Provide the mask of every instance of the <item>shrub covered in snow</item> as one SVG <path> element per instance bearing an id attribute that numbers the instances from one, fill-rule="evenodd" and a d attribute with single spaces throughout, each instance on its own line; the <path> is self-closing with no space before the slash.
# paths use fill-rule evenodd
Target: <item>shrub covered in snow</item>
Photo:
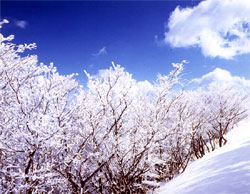
<path id="1" fill-rule="evenodd" d="M 237 88 L 212 86 L 204 90 L 191 91 L 179 89 L 181 85 L 180 78 L 185 61 L 173 65 L 173 71 L 166 76 L 159 75 L 157 81 L 153 84 L 146 82 L 138 82 L 123 68 L 115 64 L 109 69 L 100 71 L 98 75 L 92 76 L 86 72 L 88 79 L 87 88 L 83 89 L 74 78 L 74 74 L 66 76 L 61 76 L 53 65 L 38 64 L 36 55 L 23 57 L 19 54 L 26 50 L 35 48 L 35 44 L 29 44 L 17 45 L 12 42 L 13 36 L 5 37 L 0 33 L 0 177 L 0 190 L 6 193 L 142 193 L 152 192 L 158 186 L 160 181 L 172 179 L 176 175 L 184 171 L 189 162 L 197 158 L 203 157 L 205 153 L 215 149 L 216 145 L 221 146 L 227 142 L 225 135 L 236 124 L 247 116 L 245 104 L 249 99 L 249 94 L 245 93 Z M 8 21 L 4 20 L 0 25 Z"/>

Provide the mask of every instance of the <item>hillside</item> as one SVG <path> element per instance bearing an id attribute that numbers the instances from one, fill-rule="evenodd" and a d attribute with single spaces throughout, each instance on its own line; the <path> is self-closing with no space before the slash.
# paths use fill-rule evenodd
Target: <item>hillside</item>
<path id="1" fill-rule="evenodd" d="M 218 149 L 213 152 L 206 155 L 201 159 L 195 161 L 189 165 L 184 173 L 176 177 L 176 178 L 162 186 L 158 191 L 158 194 L 227 194 L 250 194 L 250 121 L 239 123 L 241 124 L 228 134 L 228 144 L 223 147 Z"/>

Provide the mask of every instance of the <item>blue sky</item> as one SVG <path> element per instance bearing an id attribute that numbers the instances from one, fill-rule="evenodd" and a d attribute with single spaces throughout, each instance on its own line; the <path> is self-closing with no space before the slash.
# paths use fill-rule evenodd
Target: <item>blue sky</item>
<path id="1" fill-rule="evenodd" d="M 209 9 L 217 10 L 218 14 L 224 15 L 223 5 L 218 4 L 213 8 L 215 0 L 211 0 L 211 5 L 201 4 L 201 1 L 180 1 L 1 1 L 1 19 L 7 19 L 10 23 L 4 26 L 1 31 L 4 35 L 15 34 L 15 43 L 37 43 L 37 49 L 31 52 L 38 55 L 39 61 L 48 64 L 52 61 L 61 74 L 79 73 L 79 78 L 84 85 L 86 78 L 82 70 L 86 70 L 92 74 L 97 74 L 99 69 L 109 68 L 112 61 L 121 65 L 137 80 L 155 80 L 158 73 L 167 74 L 172 69 L 171 62 L 189 61 L 185 68 L 185 78 L 190 79 L 197 78 L 212 71 L 216 68 L 226 69 L 234 76 L 244 77 L 250 80 L 250 56 L 248 48 L 234 49 L 239 47 L 240 42 L 229 42 L 234 39 L 233 29 L 228 27 L 228 31 L 221 31 L 213 25 L 206 25 L 199 20 L 201 12 L 210 21 L 214 20 Z M 245 38 L 250 39 L 250 26 L 248 22 L 241 23 L 239 18 L 240 27 L 235 29 L 246 34 Z M 223 48 L 218 43 L 222 39 L 213 33 L 206 35 L 198 33 L 205 30 L 209 31 L 218 30 L 219 34 L 224 33 Z M 216 21 L 224 22 L 232 16 L 224 14 L 226 18 L 215 17 Z M 209 41 L 209 37 L 214 37 L 218 42 Z M 217 50 L 211 49 L 210 42 Z M 243 6 L 235 9 L 243 9 L 248 6 Z M 192 16 L 186 16 L 191 10 Z M 244 1 L 250 4 L 249 0 Z M 242 48 L 247 45 L 240 45 Z"/>

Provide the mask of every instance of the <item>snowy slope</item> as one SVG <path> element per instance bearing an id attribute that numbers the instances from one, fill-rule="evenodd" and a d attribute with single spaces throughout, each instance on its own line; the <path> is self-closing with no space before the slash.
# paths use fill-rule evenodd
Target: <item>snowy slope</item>
<path id="1" fill-rule="evenodd" d="M 219 148 L 213 152 L 206 155 L 201 159 L 195 161 L 189 165 L 184 173 L 178 176 L 174 179 L 161 187 L 160 188 L 157 193 L 160 194 L 250 194 L 250 121 L 246 121 L 239 124 L 240 125 L 228 134 L 228 144 L 221 148 Z"/>

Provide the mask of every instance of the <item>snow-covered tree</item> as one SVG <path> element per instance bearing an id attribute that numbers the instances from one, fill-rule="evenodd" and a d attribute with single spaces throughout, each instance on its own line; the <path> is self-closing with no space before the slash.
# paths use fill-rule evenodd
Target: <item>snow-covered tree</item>
<path id="1" fill-rule="evenodd" d="M 208 110 L 206 115 L 210 126 L 210 130 L 208 131 L 208 135 L 213 138 L 217 139 L 220 147 L 227 142 L 224 136 L 240 121 L 248 116 L 248 107 L 247 105 L 249 101 L 250 93 L 241 88 L 238 88 L 234 86 L 228 85 L 220 85 L 212 84 L 205 93 L 203 97 L 206 102 L 205 107 L 206 105 Z"/>
<path id="2" fill-rule="evenodd" d="M 52 63 L 48 66 L 37 62 L 37 56 L 33 55 L 24 56 L 24 51 L 36 48 L 36 44 L 29 44 L 17 45 L 12 42 L 14 36 L 5 37 L 0 33 L 0 181 L 0 190 L 4 193 L 128 193 L 150 193 L 158 186 L 161 181 L 168 180 L 185 170 L 190 161 L 203 157 L 206 153 L 215 149 L 217 145 L 221 146 L 227 142 L 225 134 L 248 115 L 249 93 L 229 85 L 228 86 L 212 84 L 207 89 L 197 89 L 193 91 L 183 90 L 180 78 L 185 61 L 173 64 L 174 70 L 166 76 L 159 75 L 157 81 L 153 84 L 146 82 L 137 82 L 123 67 L 114 64 L 108 69 L 99 71 L 98 75 L 91 75 L 85 72 L 88 79 L 87 88 L 81 87 L 74 78 L 74 74 L 66 76 L 60 75 Z M 0 25 L 7 23 L 5 19 Z"/>
<path id="3" fill-rule="evenodd" d="M 61 146 L 61 137 L 65 131 L 71 127 L 71 115 L 75 110 L 71 101 L 72 93 L 78 85 L 76 81 L 72 79 L 73 75 L 67 76 L 60 76 L 53 65 L 47 66 L 42 64 L 38 65 L 36 56 L 31 56 L 21 57 L 20 54 L 26 50 L 35 48 L 35 44 L 29 44 L 17 45 L 10 42 L 14 37 L 10 36 L 6 38 L 1 33 L 0 38 L 0 100 L 0 154 L 0 169 L 1 179 L 0 181 L 1 191 L 8 193 L 12 192 L 19 193 L 45 192 L 52 189 L 56 184 L 53 177 L 56 175 L 52 169 L 53 160 Z M 5 24 L 8 21 L 4 20 Z"/>

